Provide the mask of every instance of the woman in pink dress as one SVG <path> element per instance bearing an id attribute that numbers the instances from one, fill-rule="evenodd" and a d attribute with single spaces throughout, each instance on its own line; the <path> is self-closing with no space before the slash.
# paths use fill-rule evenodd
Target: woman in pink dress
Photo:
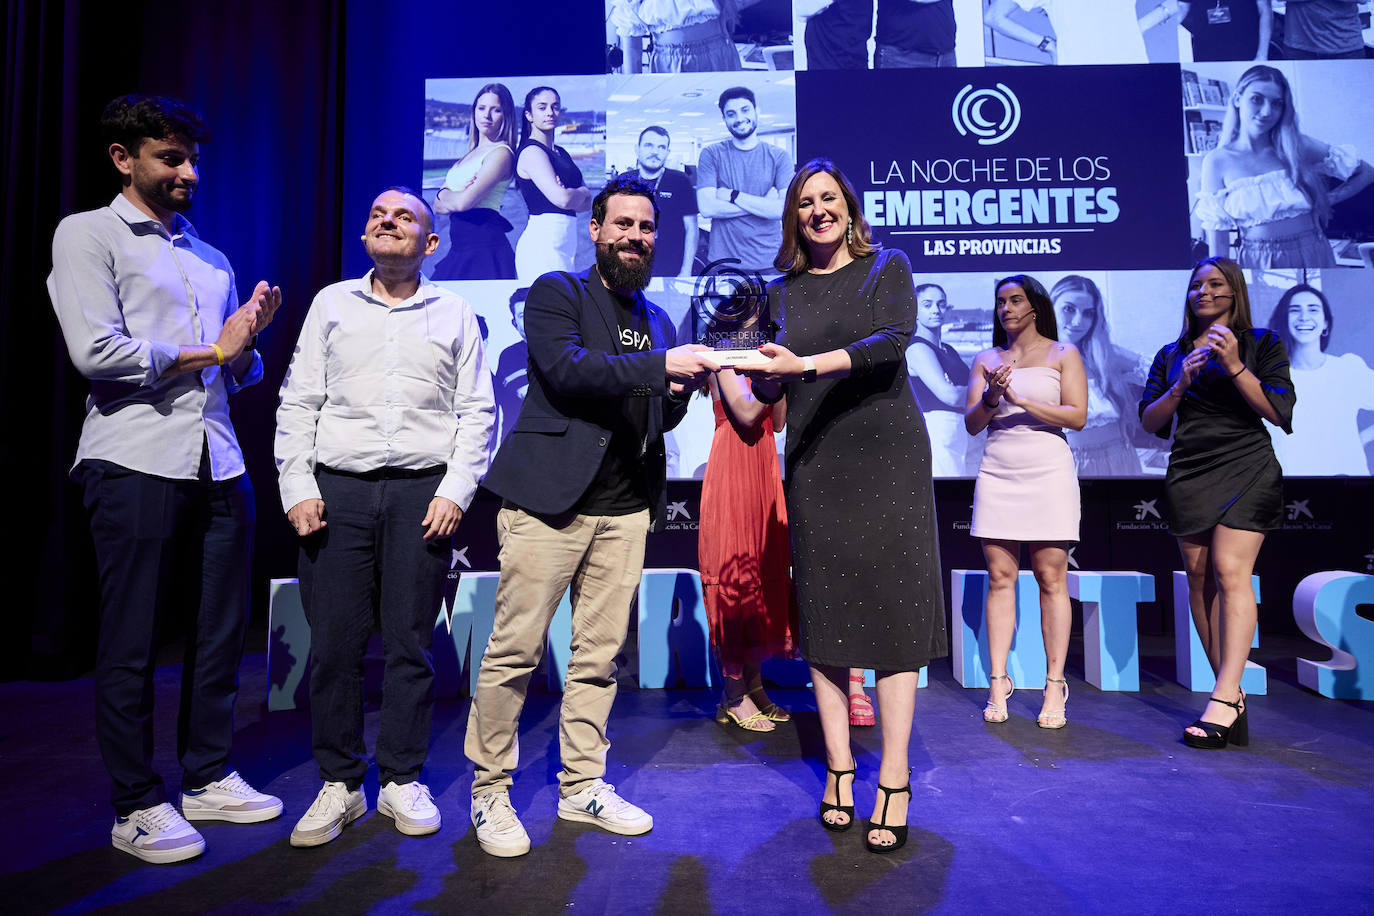
<path id="1" fill-rule="evenodd" d="M 726 681 L 716 721 L 756 732 L 773 731 L 776 723 L 790 721 L 790 715 L 767 698 L 761 679 L 761 661 L 772 656 L 793 656 L 797 621 L 797 605 L 790 575 L 791 557 L 787 517 L 774 436 L 785 420 L 785 400 L 769 406 L 755 399 L 749 382 L 727 367 L 709 379 L 716 426 L 703 483 L 699 532 L 699 562 L 711 640 Z"/>
<path id="2" fill-rule="evenodd" d="M 1015 596 L 1021 543 L 1028 545 L 1032 571 L 1039 587 L 1043 637 L 1047 664 L 1046 687 L 1037 726 L 1054 729 L 1065 727 L 1068 689 L 1064 668 L 1071 625 L 1071 608 L 1067 588 L 1068 545 L 1078 542 L 1080 511 L 1078 484 L 1065 430 L 1082 430 L 1087 418 L 1088 388 L 1082 357 L 1072 344 L 1059 342 L 1054 306 L 1044 287 L 1031 276 L 1015 275 L 996 282 L 992 348 L 978 354 L 971 368 L 965 423 L 970 436 L 988 428 L 988 437 L 975 486 L 972 535 L 982 540 L 989 573 L 989 589 L 986 605 L 991 684 L 983 719 L 991 724 L 1007 721 L 1007 700 L 1015 688 L 1006 668 L 1016 620 Z"/>

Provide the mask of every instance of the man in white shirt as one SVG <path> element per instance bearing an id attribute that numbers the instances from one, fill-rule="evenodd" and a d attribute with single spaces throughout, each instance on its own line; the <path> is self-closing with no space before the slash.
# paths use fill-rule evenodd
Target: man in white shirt
<path id="1" fill-rule="evenodd" d="M 204 852 L 204 838 L 186 820 L 259 822 L 280 816 L 281 800 L 255 791 L 228 765 L 238 673 L 248 617 L 254 498 L 230 416 L 227 396 L 261 379 L 263 368 L 252 341 L 280 305 L 280 290 L 260 281 L 248 302 L 239 307 L 232 269 L 223 254 L 202 241 L 184 215 L 198 188 L 199 145 L 208 135 L 202 115 L 176 98 L 129 95 L 113 100 L 102 113 L 102 134 L 123 188 L 108 207 L 67 216 L 55 232 L 48 288 L 72 362 L 91 385 L 73 476 L 83 489 L 99 568 L 100 612 L 95 684 L 97 741 L 112 782 L 111 799 L 117 815 L 111 845 L 147 862 L 172 864 Z M 194 607 L 183 670 L 177 745 L 183 772 L 180 814 L 167 800 L 162 778 L 152 769 L 152 696 L 160 624 L 166 613 Z"/>
<path id="2" fill-rule="evenodd" d="M 374 266 L 363 278 L 330 285 L 317 295 L 304 322 L 281 392 L 275 450 L 283 508 L 301 540 L 299 568 L 301 598 L 311 630 L 311 703 L 313 750 L 324 785 L 290 837 L 293 847 L 328 844 L 368 809 L 361 785 L 368 765 L 363 740 L 363 660 L 375 610 L 380 620 L 386 658 L 380 728 L 376 749 L 381 789 L 376 807 L 405 835 L 427 835 L 440 829 L 440 815 L 419 775 L 428 751 L 433 695 L 432 634 L 449 566 L 451 538 L 485 471 L 495 412 L 491 382 L 476 316 L 464 298 L 432 284 L 420 272 L 421 263 L 439 244 L 430 207 L 412 190 L 393 186 L 373 201 L 362 239 Z"/>

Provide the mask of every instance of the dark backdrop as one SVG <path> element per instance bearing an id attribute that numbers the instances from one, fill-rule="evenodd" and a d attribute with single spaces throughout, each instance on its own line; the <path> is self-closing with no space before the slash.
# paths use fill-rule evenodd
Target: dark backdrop
<path id="1" fill-rule="evenodd" d="M 265 613 L 266 579 L 294 573 L 295 549 L 277 502 L 270 444 L 276 393 L 312 292 L 341 277 L 343 225 L 363 222 L 367 202 L 343 197 L 346 137 L 385 155 L 356 155 L 349 162 L 368 187 L 415 180 L 419 159 L 418 114 L 425 72 L 450 60 L 458 71 L 509 71 L 516 49 L 540 36 L 560 36 L 533 56 L 528 72 L 599 72 L 603 58 L 601 0 L 559 0 L 534 19 L 521 4 L 395 4 L 329 0 L 243 0 L 230 4 L 93 3 L 76 0 L 8 0 L 4 23 L 3 157 L 0 291 L 0 412 L 6 428 L 0 447 L 0 477 L 8 493 L 6 633 L 0 640 L 0 678 L 62 678 L 82 672 L 92 659 L 95 606 L 94 562 L 79 492 L 65 477 L 75 452 L 87 385 L 70 367 L 45 288 L 53 230 L 63 215 L 107 204 L 119 188 L 98 136 L 98 115 L 110 97 L 133 91 L 181 95 L 205 110 L 213 135 L 202 151 L 201 191 L 190 217 L 203 237 L 228 255 L 243 293 L 261 278 L 283 287 L 284 309 L 258 342 L 266 363 L 266 380 L 234 398 L 233 415 L 256 491 L 259 519 L 255 557 L 255 614 Z M 344 101 L 345 57 L 363 89 Z M 409 163 L 406 174 L 395 174 L 397 160 Z"/>

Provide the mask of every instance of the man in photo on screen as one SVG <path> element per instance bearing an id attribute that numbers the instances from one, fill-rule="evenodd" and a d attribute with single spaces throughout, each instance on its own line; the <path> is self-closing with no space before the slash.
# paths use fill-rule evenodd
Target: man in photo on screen
<path id="1" fill-rule="evenodd" d="M 1331 59 L 1364 59 L 1366 54 L 1359 8 L 1360 4 L 1351 0 L 1288 0 L 1284 7 L 1283 42 L 1285 57 L 1294 60 Z"/>
<path id="2" fill-rule="evenodd" d="M 626 175 L 642 179 L 653 187 L 660 216 L 655 235 L 655 253 L 652 272 L 654 276 L 671 276 L 690 277 L 698 241 L 697 204 L 694 187 L 684 172 L 666 167 L 671 142 L 668 130 L 653 124 L 640 132 L 636 148 L 636 167 L 626 171 Z"/>
<path id="3" fill-rule="evenodd" d="M 952 0 L 879 0 L 877 7 L 875 69 L 955 67 L 956 21 Z"/>
<path id="4" fill-rule="evenodd" d="M 738 269 L 776 275 L 773 261 L 781 245 L 783 196 L 795 169 L 787 152 L 761 139 L 757 133 L 759 116 L 753 91 L 745 87 L 731 87 L 722 92 L 717 103 L 731 138 L 705 147 L 699 155 L 697 177 L 697 202 L 700 214 L 711 219 L 707 260 L 738 259 Z"/>

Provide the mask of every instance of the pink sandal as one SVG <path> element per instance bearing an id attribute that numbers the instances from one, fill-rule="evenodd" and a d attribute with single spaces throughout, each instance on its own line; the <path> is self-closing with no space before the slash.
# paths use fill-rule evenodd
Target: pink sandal
<path id="1" fill-rule="evenodd" d="M 856 677 L 851 674 L 850 679 L 849 708 L 849 725 L 860 727 L 876 725 L 876 717 L 874 709 L 870 700 L 863 688 L 864 679 L 862 675 Z"/>

